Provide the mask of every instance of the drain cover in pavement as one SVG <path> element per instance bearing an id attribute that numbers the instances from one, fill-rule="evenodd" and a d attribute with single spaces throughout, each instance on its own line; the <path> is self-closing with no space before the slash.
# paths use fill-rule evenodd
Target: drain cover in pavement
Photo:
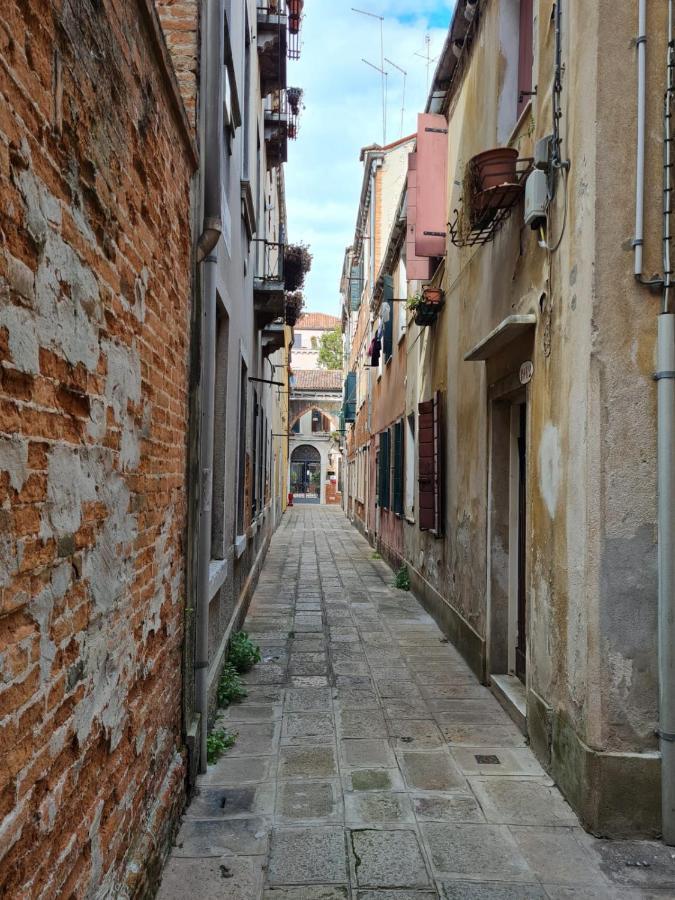
<path id="1" fill-rule="evenodd" d="M 499 758 L 495 755 L 485 755 L 477 754 L 475 756 L 476 762 L 480 765 L 501 765 Z"/>

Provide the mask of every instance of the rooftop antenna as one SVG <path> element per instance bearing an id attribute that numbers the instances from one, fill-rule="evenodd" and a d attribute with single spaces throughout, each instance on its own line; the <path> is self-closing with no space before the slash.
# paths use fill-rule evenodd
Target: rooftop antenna
<path id="1" fill-rule="evenodd" d="M 363 62 L 370 67 L 381 73 L 384 80 L 384 85 L 383 108 L 385 111 L 383 122 L 383 145 L 386 145 L 386 108 L 387 96 L 388 72 L 385 70 L 363 58 L 362 59 Z"/>
<path id="2" fill-rule="evenodd" d="M 385 57 L 385 61 L 387 62 L 400 72 L 402 73 L 403 77 L 402 102 L 401 115 L 401 129 L 400 136 L 403 136 L 404 123 L 405 99 L 407 73 L 404 69 L 391 60 Z"/>
<path id="3" fill-rule="evenodd" d="M 384 17 L 373 13 L 352 7 L 352 11 L 365 16 L 379 20 L 380 24 L 380 65 L 379 70 L 382 74 L 382 93 L 383 115 L 383 144 L 386 144 L 386 74 L 384 70 L 384 53 L 383 30 Z"/>
<path id="4" fill-rule="evenodd" d="M 426 89 L 428 95 L 430 76 L 430 68 L 432 63 L 438 59 L 438 56 L 431 58 L 431 49 L 430 51 L 431 39 L 429 32 L 425 36 L 425 52 L 416 51 L 414 55 L 426 60 Z"/>

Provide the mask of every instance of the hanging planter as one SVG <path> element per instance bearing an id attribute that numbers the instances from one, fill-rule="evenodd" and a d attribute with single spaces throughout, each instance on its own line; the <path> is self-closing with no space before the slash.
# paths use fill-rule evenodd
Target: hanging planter
<path id="1" fill-rule="evenodd" d="M 484 191 L 493 188 L 517 183 L 516 165 L 518 158 L 518 150 L 514 148 L 495 148 L 483 152 L 475 156 L 470 163 L 475 175 L 477 191 Z"/>
<path id="2" fill-rule="evenodd" d="M 312 261 L 312 256 L 307 245 L 302 243 L 297 244 L 287 244 L 285 248 L 284 257 L 284 273 L 286 290 L 292 293 L 299 290 L 303 287 L 306 274 L 310 270 Z"/>
<path id="3" fill-rule="evenodd" d="M 426 287 L 419 293 L 409 300 L 407 307 L 413 312 L 415 324 L 422 326 L 429 326 L 435 324 L 438 315 L 444 306 L 444 300 L 443 291 L 439 288 Z"/>
<path id="4" fill-rule="evenodd" d="M 292 34 L 298 34 L 300 29 L 300 21 L 304 4 L 304 0 L 288 0 L 289 16 L 289 32 Z"/>
<path id="5" fill-rule="evenodd" d="M 285 323 L 290 326 L 294 326 L 302 313 L 304 306 L 304 295 L 299 291 L 286 293 L 285 302 Z"/>
<path id="6" fill-rule="evenodd" d="M 296 87 L 289 87 L 287 90 L 287 96 L 288 104 L 291 110 L 295 115 L 299 115 L 300 105 L 303 94 L 303 89 Z"/>

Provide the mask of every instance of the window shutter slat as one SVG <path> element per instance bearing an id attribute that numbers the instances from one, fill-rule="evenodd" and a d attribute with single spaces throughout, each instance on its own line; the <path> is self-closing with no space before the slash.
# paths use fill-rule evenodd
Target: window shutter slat
<path id="1" fill-rule="evenodd" d="M 419 529 L 432 531 L 438 536 L 442 535 L 443 517 L 442 504 L 443 490 L 442 422 L 441 417 L 441 393 L 436 391 L 433 400 L 422 402 L 418 405 L 419 427 L 418 451 L 419 455 Z"/>
<path id="2" fill-rule="evenodd" d="M 349 372 L 344 384 L 344 399 L 343 406 L 345 422 L 354 422 L 356 415 L 356 372 Z"/>

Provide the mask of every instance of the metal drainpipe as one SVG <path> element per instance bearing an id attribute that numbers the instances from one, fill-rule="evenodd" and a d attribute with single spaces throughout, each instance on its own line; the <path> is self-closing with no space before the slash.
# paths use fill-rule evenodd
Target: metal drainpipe
<path id="1" fill-rule="evenodd" d="M 658 505 L 658 580 L 659 684 L 659 729 L 662 766 L 662 827 L 664 843 L 675 846 L 675 528 L 673 504 L 675 489 L 675 457 L 673 450 L 675 435 L 675 317 L 670 308 L 671 261 L 670 246 L 670 224 L 672 196 L 671 153 L 672 131 L 670 123 L 675 82 L 675 50 L 673 46 L 673 0 L 669 0 L 668 11 L 667 83 L 664 101 L 664 141 L 663 248 L 664 280 L 662 313 L 658 318 L 657 369 L 657 411 Z"/>
<path id="2" fill-rule="evenodd" d="M 634 256 L 634 274 L 636 278 L 640 279 L 642 275 L 643 262 L 644 218 L 644 185 L 645 151 L 646 97 L 646 0 L 638 0 L 637 72 L 637 150 L 636 173 L 636 198 L 635 231 L 633 242 Z"/>
<path id="3" fill-rule="evenodd" d="M 205 28 L 206 50 L 206 80 L 204 162 L 204 213 L 203 230 L 198 241 L 198 258 L 203 267 L 202 284 L 200 403 L 200 494 L 197 549 L 197 620 L 195 658 L 196 704 L 200 719 L 199 772 L 207 770 L 208 697 L 209 573 L 211 554 L 214 422 L 214 406 L 217 254 L 215 250 L 222 231 L 221 193 L 222 189 L 222 168 L 221 164 L 223 117 L 222 79 L 224 26 L 222 0 L 206 0 Z"/>

